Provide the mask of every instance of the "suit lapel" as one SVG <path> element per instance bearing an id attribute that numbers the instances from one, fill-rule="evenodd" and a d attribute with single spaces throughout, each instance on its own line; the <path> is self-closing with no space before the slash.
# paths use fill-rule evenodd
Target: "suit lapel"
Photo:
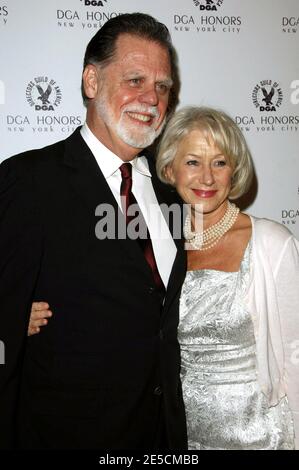
<path id="1" fill-rule="evenodd" d="M 152 175 L 152 182 L 155 193 L 162 212 L 167 223 L 171 234 L 178 250 L 181 246 L 180 242 L 181 240 L 181 236 L 178 237 L 174 236 L 175 232 L 175 229 L 172 218 L 168 217 L 164 210 L 164 208 L 167 212 L 170 205 L 175 204 L 181 205 L 175 189 L 161 182 L 158 177 L 156 173 L 154 161 L 153 157 L 146 155 L 149 165 L 150 170 Z"/>
<path id="2" fill-rule="evenodd" d="M 69 183 L 74 191 L 86 206 L 87 211 L 90 211 L 90 217 L 94 217 L 95 225 L 97 221 L 95 214 L 96 207 L 101 203 L 110 204 L 120 219 L 124 218 L 113 195 L 92 153 L 80 134 L 80 127 L 65 141 L 65 151 L 62 162 L 63 166 L 67 167 Z M 184 279 L 186 270 L 186 255 L 182 238 L 173 238 L 177 248 L 177 254 L 172 269 L 169 281 L 166 295 L 164 312 L 166 312 L 168 307 L 180 288 Z M 152 181 L 158 202 L 162 208 L 178 201 L 175 190 L 173 191 L 166 185 L 160 182 L 155 171 L 153 158 L 148 158 L 150 168 L 152 175 Z M 142 267 L 149 278 L 149 282 L 153 282 L 150 270 L 137 242 L 129 239 L 118 239 L 117 246 L 126 252 L 125 254 L 129 256 Z M 169 228 L 173 235 L 173 223 Z"/>
<path id="3" fill-rule="evenodd" d="M 182 235 L 178 238 L 176 235 L 177 229 L 174 225 L 173 220 L 170 220 L 169 227 L 171 233 L 177 249 L 177 252 L 171 272 L 168 284 L 164 306 L 163 315 L 167 313 L 168 309 L 176 295 L 178 291 L 181 287 L 186 274 L 186 267 L 187 263 L 186 258 L 186 252 L 184 249 L 184 240 Z M 170 187 L 159 180 L 155 170 L 155 163 L 154 158 L 146 154 L 152 176 L 152 181 L 156 196 L 166 221 L 170 219 L 165 216 L 163 208 L 164 206 L 166 208 L 173 204 L 179 204 L 182 208 L 182 205 L 175 189 Z M 180 232 L 183 224 L 183 215 L 181 210 L 181 215 L 180 222 L 176 221 L 176 223 L 180 223 Z"/>
<path id="4" fill-rule="evenodd" d="M 93 155 L 81 136 L 79 127 L 66 141 L 65 152 L 62 164 L 70 168 L 69 177 L 69 181 L 72 187 L 86 206 L 88 210 L 94 212 L 96 208 L 99 204 L 104 202 L 112 205 L 115 210 L 119 207 Z"/>
<path id="5" fill-rule="evenodd" d="M 111 190 L 92 153 L 82 137 L 80 133 L 80 127 L 66 140 L 64 157 L 62 163 L 68 170 L 69 182 L 72 188 L 84 204 L 91 217 L 94 217 L 95 226 L 98 220 L 95 215 L 95 211 L 99 204 L 104 204 L 111 205 L 116 215 L 115 219 L 116 225 L 116 238 L 118 233 L 118 221 L 124 222 L 124 217 Z M 133 240 L 122 238 L 124 239 L 118 239 L 117 246 L 126 252 L 125 255 L 130 257 L 141 266 L 143 266 L 144 270 L 151 280 L 151 273 L 149 268 L 137 242 Z"/>

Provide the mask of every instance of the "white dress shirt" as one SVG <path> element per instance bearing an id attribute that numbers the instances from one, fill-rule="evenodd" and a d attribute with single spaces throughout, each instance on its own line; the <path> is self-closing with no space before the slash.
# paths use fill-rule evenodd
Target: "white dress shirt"
<path id="1" fill-rule="evenodd" d="M 151 175 L 146 158 L 143 156 L 139 156 L 129 162 L 132 164 L 132 190 L 146 222 L 151 238 L 156 261 L 159 272 L 165 286 L 167 286 L 172 267 L 177 251 L 176 246 L 172 238 L 167 224 L 162 213 L 154 191 L 151 179 Z M 81 135 L 93 154 L 121 210 L 122 210 L 120 195 L 121 178 L 120 167 L 124 162 L 98 140 L 85 123 L 81 129 Z"/>

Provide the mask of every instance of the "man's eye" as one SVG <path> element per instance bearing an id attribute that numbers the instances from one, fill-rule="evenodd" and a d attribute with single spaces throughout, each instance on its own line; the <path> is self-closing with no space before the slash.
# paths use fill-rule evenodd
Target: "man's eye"
<path id="1" fill-rule="evenodd" d="M 141 84 L 141 79 L 139 78 L 133 78 L 129 80 L 130 85 L 133 86 L 137 86 Z"/>
<path id="2" fill-rule="evenodd" d="M 159 93 L 164 94 L 165 94 L 169 91 L 169 87 L 166 84 L 160 83 L 157 84 L 157 89 Z"/>

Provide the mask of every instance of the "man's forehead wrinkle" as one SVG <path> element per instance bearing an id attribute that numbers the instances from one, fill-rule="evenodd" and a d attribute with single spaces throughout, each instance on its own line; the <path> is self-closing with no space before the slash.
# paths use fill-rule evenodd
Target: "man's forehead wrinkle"
<path id="1" fill-rule="evenodd" d="M 152 57 L 151 60 L 154 62 L 149 64 L 147 56 L 141 53 L 134 52 L 132 51 L 118 58 L 119 59 L 115 61 L 115 63 L 125 67 L 135 66 L 136 67 L 142 67 L 149 68 L 153 66 L 156 66 L 162 69 L 166 69 L 168 67 L 166 67 L 157 59 L 155 64 Z"/>

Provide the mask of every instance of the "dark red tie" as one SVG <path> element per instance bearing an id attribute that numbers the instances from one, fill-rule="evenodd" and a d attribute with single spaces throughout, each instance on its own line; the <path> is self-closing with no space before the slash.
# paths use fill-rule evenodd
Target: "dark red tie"
<path id="1" fill-rule="evenodd" d="M 166 291 L 164 285 L 159 273 L 156 262 L 149 232 L 145 221 L 137 202 L 132 192 L 132 165 L 129 163 L 125 163 L 120 166 L 120 168 L 122 179 L 120 193 L 123 207 L 123 211 L 126 218 L 126 225 L 138 215 L 139 220 L 144 224 L 146 234 L 146 238 L 136 238 L 143 251 L 145 258 L 151 269 L 155 283 L 158 289 L 162 291 Z M 128 211 L 129 207 L 134 204 L 136 210 L 134 215 L 128 215 Z"/>

